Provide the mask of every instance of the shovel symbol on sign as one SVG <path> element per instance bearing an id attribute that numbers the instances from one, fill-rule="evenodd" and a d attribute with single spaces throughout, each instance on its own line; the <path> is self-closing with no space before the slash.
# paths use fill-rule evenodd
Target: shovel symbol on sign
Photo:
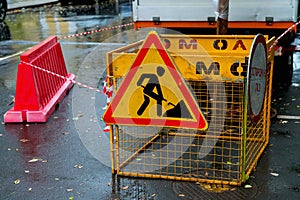
<path id="1" fill-rule="evenodd" d="M 174 106 L 174 108 L 172 108 L 166 111 L 163 116 L 166 117 L 184 118 L 186 118 L 192 119 L 192 117 L 185 104 L 183 100 L 179 101 L 176 105 L 170 102 L 167 104 L 170 105 Z"/>

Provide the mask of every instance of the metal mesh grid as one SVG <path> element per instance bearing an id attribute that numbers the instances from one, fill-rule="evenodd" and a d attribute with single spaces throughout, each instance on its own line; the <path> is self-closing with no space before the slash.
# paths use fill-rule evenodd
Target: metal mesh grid
<path id="1" fill-rule="evenodd" d="M 272 79 L 271 80 L 272 68 L 272 61 L 268 64 L 265 96 L 261 120 L 254 124 L 247 115 L 248 104 L 245 104 L 245 92 L 246 88 L 245 81 L 241 80 L 187 80 L 191 90 L 197 101 L 209 125 L 208 131 L 200 131 L 162 127 L 135 126 L 113 125 L 111 131 L 113 168 L 113 172 L 120 175 L 153 178 L 162 178 L 176 180 L 181 180 L 205 182 L 209 183 L 239 185 L 246 180 L 255 166 L 260 156 L 267 145 L 269 137 L 270 115 L 269 113 L 271 101 Z M 119 88 L 122 78 L 114 78 L 114 85 L 115 89 Z"/>
<path id="2" fill-rule="evenodd" d="M 247 132 L 245 152 L 245 172 L 249 175 L 256 164 L 261 154 L 262 154 L 268 143 L 269 138 L 270 116 L 271 101 L 272 79 L 271 81 L 272 68 L 270 64 L 267 66 L 266 85 L 266 89 L 262 116 L 259 121 L 255 124 L 251 122 L 250 118 L 248 116 L 247 123 Z"/>
<path id="3" fill-rule="evenodd" d="M 115 136 L 114 145 L 114 153 L 115 168 L 120 175 L 156 178 L 162 178 L 231 184 L 238 184 L 242 182 L 243 162 L 243 153 L 246 153 L 246 170 L 249 171 L 266 141 L 263 137 L 264 119 L 253 125 L 249 118 L 246 126 L 248 127 L 247 134 L 246 149 L 243 149 L 243 124 L 244 98 L 245 86 L 244 82 L 216 81 L 189 81 L 189 84 L 198 103 L 208 122 L 210 128 L 206 131 L 200 131 L 162 127 L 134 126 L 114 126 L 114 132 Z M 121 79 L 115 79 L 116 86 L 120 84 Z"/>

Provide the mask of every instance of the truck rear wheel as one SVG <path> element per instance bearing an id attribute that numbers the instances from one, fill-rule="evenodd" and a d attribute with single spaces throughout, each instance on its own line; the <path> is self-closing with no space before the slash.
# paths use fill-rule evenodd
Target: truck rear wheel
<path id="1" fill-rule="evenodd" d="M 9 40 L 11 38 L 11 34 L 9 28 L 5 22 L 3 21 L 4 22 L 0 22 L 0 41 L 7 40 Z"/>
<path id="2" fill-rule="evenodd" d="M 5 17 L 6 17 L 7 7 L 7 1 L 5 0 L 0 0 L 0 22 L 4 21 Z"/>

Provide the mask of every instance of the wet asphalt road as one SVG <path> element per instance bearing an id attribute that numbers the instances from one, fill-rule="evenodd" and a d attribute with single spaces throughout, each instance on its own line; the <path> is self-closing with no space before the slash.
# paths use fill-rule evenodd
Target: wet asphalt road
<path id="1" fill-rule="evenodd" d="M 167 194 L 161 193 L 160 198 L 164 199 L 171 197 L 176 198 L 177 194 L 172 192 L 171 182 L 167 181 L 159 181 L 134 179 L 122 179 L 112 176 L 110 165 L 109 148 L 104 149 L 101 140 L 108 141 L 108 135 L 102 132 L 104 125 L 100 118 L 105 101 L 104 97 L 91 91 L 74 86 L 70 93 L 60 104 L 58 109 L 51 117 L 47 123 L 1 124 L 0 131 L 0 170 L 0 199 L 118 199 L 153 199 L 160 192 L 162 187 L 166 189 Z M 10 40 L 1 41 L 0 57 L 0 83 L 1 103 L 0 110 L 2 123 L 4 113 L 11 108 L 13 97 L 15 93 L 15 80 L 20 53 L 51 35 L 56 35 L 60 37 L 86 31 L 95 30 L 128 22 L 127 18 L 131 15 L 129 4 L 120 6 L 121 12 L 117 14 L 106 10 L 101 14 L 89 13 L 80 16 L 70 11 L 66 17 L 62 17 L 58 14 L 59 6 L 46 6 L 41 8 L 25 9 L 14 11 L 7 16 L 5 23 L 10 34 Z M 124 43 L 123 36 L 117 37 L 111 37 L 123 32 L 117 29 L 108 32 L 60 41 L 69 72 L 76 74 L 77 80 L 95 87 L 102 86 L 98 84 L 105 69 L 105 51 L 113 49 L 121 45 L 116 43 Z M 86 141 L 85 135 L 90 133 L 100 140 Z M 90 102 L 94 111 L 82 114 Z M 99 112 L 97 116 L 93 116 L 96 108 Z M 93 151 L 90 147 L 98 148 L 100 144 L 100 148 Z M 105 160 L 99 161 L 103 154 Z M 92 124 L 86 124 L 85 121 L 92 122 Z M 131 27 L 122 29 L 128 31 Z"/>
<path id="2" fill-rule="evenodd" d="M 78 86 L 74 86 L 70 93 L 60 104 L 47 123 L 36 123 L 8 124 L 0 123 L 0 199 L 126 199 L 210 199 L 222 199 L 222 194 L 206 196 L 196 184 L 184 183 L 162 180 L 141 179 L 116 177 L 111 174 L 111 169 L 109 165 L 109 148 L 107 147 L 108 135 L 102 131 L 104 124 L 100 118 L 105 101 L 102 95 Z M 10 31 L 11 36 L 10 40 L 0 42 L 0 121 L 3 121 L 3 114 L 12 107 L 12 102 L 15 91 L 15 78 L 19 59 L 18 54 L 51 35 L 63 36 L 120 24 L 129 21 L 130 8 L 127 4 L 121 7 L 121 14 L 107 13 L 98 15 L 92 14 L 79 15 L 71 13 L 66 17 L 60 17 L 57 5 L 40 8 L 9 14 L 5 22 Z M 252 184 L 256 186 L 247 191 L 253 199 L 300 199 L 300 136 L 299 132 L 300 120 L 278 119 L 274 118 L 272 122 L 269 145 L 250 178 Z M 105 68 L 105 52 L 144 37 L 146 32 L 135 33 L 130 26 L 123 30 L 116 30 L 88 36 L 61 41 L 63 51 L 69 72 L 76 74 L 77 80 L 95 87 L 101 87 L 103 75 Z M 293 85 L 288 88 L 276 88 L 273 95 L 273 107 L 277 109 L 278 114 L 300 116 L 300 59 L 299 53 L 295 53 L 294 60 L 294 74 Z M 230 200 L 230 192 L 225 198 Z M 270 173 L 278 174 L 278 176 L 271 175 Z"/>

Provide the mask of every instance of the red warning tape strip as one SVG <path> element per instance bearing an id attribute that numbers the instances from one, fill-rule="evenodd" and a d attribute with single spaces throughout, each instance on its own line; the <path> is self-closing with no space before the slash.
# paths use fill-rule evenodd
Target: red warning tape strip
<path id="1" fill-rule="evenodd" d="M 78 85 L 78 86 L 86 88 L 94 91 L 99 93 L 106 94 L 103 91 L 93 87 L 87 85 L 74 80 L 70 79 L 69 78 L 53 72 L 37 66 L 30 63 L 29 63 L 22 61 L 21 62 L 34 68 L 42 71 L 47 73 L 58 77 L 64 79 L 73 83 L 74 84 Z"/>
<path id="2" fill-rule="evenodd" d="M 76 34 L 66 36 L 58 38 L 61 40 L 63 39 L 67 39 L 75 37 L 90 35 L 95 33 L 104 32 L 102 31 L 107 31 L 124 27 L 131 26 L 135 23 L 131 22 L 130 23 L 118 25 L 110 27 L 108 27 L 96 30 L 89 31 Z M 290 31 L 296 27 L 296 26 L 300 24 L 300 21 L 297 22 L 291 26 L 275 40 L 273 44 L 269 47 L 269 51 L 270 51 L 277 45 L 279 40 Z"/>
<path id="3" fill-rule="evenodd" d="M 273 50 L 271 49 L 274 48 L 277 44 L 280 39 L 290 31 L 296 27 L 296 26 L 300 24 L 300 21 L 297 22 L 291 26 L 283 33 L 278 37 L 270 47 L 269 50 L 269 51 Z"/>
<path id="4" fill-rule="evenodd" d="M 104 94 L 106 93 L 98 89 L 79 82 L 68 78 L 53 72 L 42 68 L 23 61 L 21 61 L 21 62 L 30 66 L 34 68 L 56 76 L 60 78 L 65 79 L 72 82 L 72 83 L 77 85 L 100 93 Z M 109 27 L 100 29 L 86 32 L 84 32 L 77 34 L 70 35 L 59 38 L 60 39 L 65 39 L 87 35 L 100 32 L 105 31 L 116 29 L 133 25 L 134 23 L 132 22 L 130 23 L 125 24 Z M 300 24 L 300 21 L 298 21 L 298 22 L 289 27 L 286 31 L 277 38 L 271 46 L 270 45 L 269 51 L 276 46 L 279 40 L 286 34 L 298 25 Z"/>
<path id="5" fill-rule="evenodd" d="M 111 30 L 125 27 L 130 26 L 134 24 L 133 22 L 125 24 L 109 27 L 108 27 L 96 30 L 89 31 L 80 33 L 67 36 L 66 36 L 59 38 L 60 40 L 63 39 L 67 39 L 75 37 L 83 36 L 92 34 L 101 32 L 106 31 L 107 31 Z"/>

